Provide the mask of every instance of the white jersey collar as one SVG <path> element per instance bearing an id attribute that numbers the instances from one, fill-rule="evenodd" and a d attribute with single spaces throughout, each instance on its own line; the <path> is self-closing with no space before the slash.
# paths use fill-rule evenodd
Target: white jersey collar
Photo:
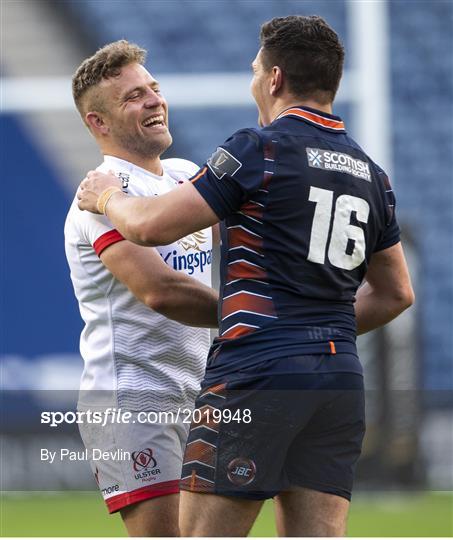
<path id="1" fill-rule="evenodd" d="M 111 166 L 115 168 L 119 168 L 124 169 L 131 174 L 137 176 L 141 176 L 150 177 L 157 180 L 162 180 L 166 177 L 166 173 L 164 164 L 165 163 L 161 162 L 163 170 L 163 175 L 158 175 L 154 174 L 149 171 L 130 162 L 113 156 L 108 155 L 104 155 L 104 163 Z"/>

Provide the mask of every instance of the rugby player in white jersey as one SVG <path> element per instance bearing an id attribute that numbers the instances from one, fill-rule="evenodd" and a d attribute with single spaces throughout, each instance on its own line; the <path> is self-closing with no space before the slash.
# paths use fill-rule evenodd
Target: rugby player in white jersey
<path id="1" fill-rule="evenodd" d="M 91 460 L 93 472 L 110 512 L 119 511 L 131 536 L 178 536 L 179 480 L 185 443 L 189 426 L 188 416 L 199 388 L 210 342 L 209 327 L 216 327 L 217 292 L 210 288 L 212 244 L 211 229 L 205 229 L 164 247 L 150 248 L 138 246 L 127 241 L 116 231 L 106 217 L 80 211 L 75 201 L 70 208 L 65 227 L 65 247 L 75 293 L 85 325 L 80 342 L 81 353 L 85 362 L 79 401 L 80 411 L 113 409 L 132 412 L 130 422 L 100 424 L 86 422 L 80 425 L 82 438 L 91 458 L 95 449 L 119 454 L 120 459 Z M 160 92 L 158 83 L 144 67 L 146 51 L 124 40 L 107 45 L 82 63 L 73 77 L 73 93 L 75 102 L 84 122 L 94 137 L 104 157 L 99 171 L 113 171 L 122 179 L 124 191 L 131 195 L 151 196 L 165 194 L 197 172 L 196 164 L 180 159 L 160 160 L 161 154 L 171 145 L 172 139 L 168 129 L 168 106 Z M 177 412 L 181 411 L 179 418 L 169 415 L 161 423 L 154 423 L 157 417 L 152 413 L 150 422 L 141 423 L 137 413 Z"/>

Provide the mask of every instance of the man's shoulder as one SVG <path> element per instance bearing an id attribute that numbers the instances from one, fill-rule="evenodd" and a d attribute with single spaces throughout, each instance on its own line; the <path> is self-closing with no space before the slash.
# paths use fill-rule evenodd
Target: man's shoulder
<path id="1" fill-rule="evenodd" d="M 95 170 L 105 173 L 106 173 L 110 170 L 114 170 L 116 172 L 117 168 L 118 169 L 117 165 L 116 168 L 113 164 L 109 164 L 105 161 L 104 161 L 98 165 Z"/>
<path id="2" fill-rule="evenodd" d="M 77 189 L 76 189 L 67 214 L 65 224 L 65 230 L 69 227 L 81 222 L 85 221 L 89 221 L 95 218 L 95 214 L 86 211 L 82 211 L 78 208 Z M 104 161 L 95 169 L 104 172 L 109 171 L 107 166 Z"/>
<path id="3" fill-rule="evenodd" d="M 199 166 L 192 161 L 181 158 L 170 158 L 162 160 L 162 164 L 164 171 L 172 176 L 177 175 L 188 177 L 192 176 L 199 170 Z"/>
<path id="4" fill-rule="evenodd" d="M 81 214 L 81 212 L 78 208 L 77 203 L 77 199 L 75 195 L 74 196 L 74 197 L 69 208 L 66 216 L 64 228 L 65 234 L 69 229 L 73 228 L 76 221 L 77 221 L 77 217 L 80 212 Z"/>
<path id="5" fill-rule="evenodd" d="M 92 213 L 87 211 L 83 211 L 78 208 L 78 201 L 75 195 L 67 214 L 64 226 L 65 243 L 87 244 L 91 245 L 93 241 L 104 233 L 114 229 L 106 216 Z"/>
<path id="6" fill-rule="evenodd" d="M 239 143 L 244 140 L 249 140 L 254 142 L 258 145 L 262 138 L 266 136 L 262 128 L 246 127 L 247 128 L 242 128 L 233 133 L 227 140 L 226 142 L 233 141 Z"/>
<path id="7" fill-rule="evenodd" d="M 242 128 L 234 133 L 221 145 L 217 149 L 211 158 L 217 154 L 222 149 L 226 150 L 229 153 L 238 156 L 246 157 L 256 153 L 261 154 L 266 137 L 260 128 Z"/>
<path id="8" fill-rule="evenodd" d="M 373 176 L 380 179 L 387 179 L 388 182 L 388 176 L 385 170 L 372 158 L 356 140 L 349 136 L 347 136 L 347 145 L 350 151 L 354 152 L 354 157 L 359 157 L 362 161 L 366 162 L 371 170 Z"/>

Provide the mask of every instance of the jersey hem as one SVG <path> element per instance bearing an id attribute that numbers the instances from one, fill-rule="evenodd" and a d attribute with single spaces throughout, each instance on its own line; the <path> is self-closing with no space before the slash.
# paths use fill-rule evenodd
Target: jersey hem
<path id="1" fill-rule="evenodd" d="M 336 495 L 351 501 L 352 491 L 344 488 L 329 484 L 326 484 L 314 481 L 314 482 L 302 479 L 296 479 L 290 484 L 293 486 L 303 487 L 317 491 L 322 493 L 326 493 Z"/>
<path id="2" fill-rule="evenodd" d="M 394 246 L 401 242 L 401 241 L 400 237 L 399 237 L 380 245 L 378 248 L 377 247 L 373 253 L 376 253 L 384 250 Z"/>
<path id="3" fill-rule="evenodd" d="M 109 513 L 114 513 L 127 506 L 149 499 L 167 495 L 179 493 L 179 480 L 172 480 L 137 489 L 132 491 L 117 495 L 105 500 Z"/>
<path id="4" fill-rule="evenodd" d="M 253 381 L 260 378 L 294 375 L 294 371 L 281 371 L 273 373 L 259 373 L 247 375 L 242 373 L 233 373 L 220 376 L 209 377 L 208 373 L 207 371 L 205 377 L 203 380 L 201 390 L 202 392 L 213 385 L 220 384 L 227 384 L 229 385 L 237 383 L 243 383 L 249 381 Z M 314 376 L 323 375 L 340 374 L 340 373 L 359 376 L 363 379 L 364 377 L 363 372 L 344 369 L 337 369 L 335 370 L 329 370 L 306 372 L 298 372 L 297 375 L 310 375 Z"/>

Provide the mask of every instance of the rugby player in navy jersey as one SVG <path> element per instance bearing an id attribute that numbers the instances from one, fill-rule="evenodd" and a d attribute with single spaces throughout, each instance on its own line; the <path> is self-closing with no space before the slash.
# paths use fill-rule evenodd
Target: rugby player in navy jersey
<path id="1" fill-rule="evenodd" d="M 332 105 L 342 74 L 344 51 L 336 33 L 319 17 L 290 16 L 265 23 L 261 30 L 261 47 L 253 64 L 252 92 L 258 107 L 260 129 L 241 129 L 220 146 L 190 182 L 159 198 L 132 198 L 122 193 L 115 177 L 91 171 L 78 191 L 80 209 L 105 213 L 117 229 L 128 239 L 143 245 L 161 245 L 220 221 L 222 225 L 221 299 L 219 308 L 220 332 L 213 344 L 197 405 L 203 414 L 193 422 L 186 449 L 182 474 L 181 533 L 188 536 L 246 536 L 266 498 L 274 498 L 278 533 L 283 536 L 344 536 L 355 465 L 359 456 L 365 427 L 362 369 L 356 352 L 356 336 L 389 322 L 413 303 L 414 296 L 401 244 L 392 189 L 386 175 L 347 134 L 342 119 L 332 114 Z"/>

